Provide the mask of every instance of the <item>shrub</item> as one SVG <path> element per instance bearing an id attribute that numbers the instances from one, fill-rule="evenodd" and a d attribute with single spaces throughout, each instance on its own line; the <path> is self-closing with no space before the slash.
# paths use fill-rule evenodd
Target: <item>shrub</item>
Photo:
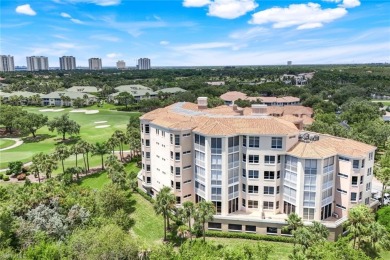
<path id="1" fill-rule="evenodd" d="M 0 174 L 0 180 L 2 180 L 4 175 L 1 173 Z"/>
<path id="2" fill-rule="evenodd" d="M 136 189 L 137 193 L 138 193 L 147 200 L 151 203 L 153 204 L 155 202 L 153 198 L 149 195 L 140 189 L 138 188 Z"/>
<path id="3" fill-rule="evenodd" d="M 10 179 L 10 177 L 8 176 L 4 176 L 3 179 L 5 181 L 9 181 Z"/>
<path id="4" fill-rule="evenodd" d="M 17 180 L 20 181 L 27 179 L 26 178 L 26 174 L 25 173 L 21 173 L 23 174 L 19 174 L 17 177 Z"/>
<path id="5" fill-rule="evenodd" d="M 7 170 L 6 173 L 6 175 L 11 175 L 13 173 L 9 170 Z"/>
<path id="6" fill-rule="evenodd" d="M 294 238 L 290 237 L 281 236 L 269 235 L 265 235 L 246 233 L 230 232 L 210 231 L 206 231 L 206 236 L 211 237 L 233 238 L 237 238 L 255 240 L 260 240 L 276 242 L 292 243 Z"/>

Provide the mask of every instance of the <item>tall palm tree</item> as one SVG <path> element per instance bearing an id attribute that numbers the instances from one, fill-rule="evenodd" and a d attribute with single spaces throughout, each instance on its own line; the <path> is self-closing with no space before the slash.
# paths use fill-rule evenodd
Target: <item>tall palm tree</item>
<path id="1" fill-rule="evenodd" d="M 140 150 L 141 150 L 141 139 L 140 132 L 139 128 L 131 128 L 127 130 L 127 136 L 130 152 L 131 150 L 131 156 L 138 155 Z"/>
<path id="2" fill-rule="evenodd" d="M 47 178 L 51 178 L 51 175 L 54 170 L 58 168 L 56 159 L 55 161 L 55 156 L 47 154 L 43 154 L 40 158 L 39 167 L 42 172 L 45 173 L 46 177 Z"/>
<path id="3" fill-rule="evenodd" d="M 300 228 L 303 227 L 303 222 L 301 218 L 295 213 L 290 213 L 292 214 L 289 214 L 287 219 L 284 220 L 287 222 L 287 226 L 285 226 L 281 229 L 286 232 L 291 232 L 291 233 L 294 237 L 294 233 Z M 294 250 L 296 246 L 296 242 L 294 238 Z M 295 250 L 294 251 L 295 253 Z"/>
<path id="4" fill-rule="evenodd" d="M 157 215 L 162 215 L 164 219 L 164 241 L 166 241 L 166 235 L 167 225 L 169 214 L 172 209 L 174 209 L 176 201 L 174 194 L 171 193 L 171 189 L 172 188 L 164 186 L 157 195 L 156 197 L 156 201 L 154 205 L 154 209 Z"/>
<path id="5" fill-rule="evenodd" d="M 90 168 L 89 163 L 89 154 L 92 150 L 93 146 L 89 143 L 84 140 L 80 140 L 78 143 L 81 148 L 80 150 L 82 150 L 83 154 L 83 158 L 86 171 L 89 171 Z"/>
<path id="6" fill-rule="evenodd" d="M 101 160 L 102 170 L 104 170 L 104 155 L 106 155 L 109 151 L 107 147 L 107 143 L 105 142 L 100 142 L 102 143 L 96 142 L 92 150 L 92 156 L 96 155 L 100 155 L 101 156 Z"/>
<path id="7" fill-rule="evenodd" d="M 375 175 L 382 184 L 382 190 L 381 195 L 382 193 L 381 203 L 383 203 L 384 194 L 387 186 L 390 185 L 390 151 L 387 151 L 386 153 L 381 156 L 378 166 L 375 171 Z"/>
<path id="8" fill-rule="evenodd" d="M 203 241 L 205 241 L 205 226 L 206 222 L 212 221 L 216 211 L 214 204 L 212 202 L 202 201 L 196 205 L 195 220 L 202 224 L 202 229 Z"/>
<path id="9" fill-rule="evenodd" d="M 119 142 L 120 152 L 119 150 L 121 160 L 123 160 L 123 145 L 127 142 L 127 138 L 124 132 L 120 131 L 121 130 L 116 130 L 113 134 L 114 138 Z"/>
<path id="10" fill-rule="evenodd" d="M 107 146 L 110 151 L 111 149 L 113 156 L 115 153 L 115 149 L 118 145 L 119 147 L 119 141 L 113 134 L 107 141 Z"/>
<path id="11" fill-rule="evenodd" d="M 62 166 L 63 174 L 65 174 L 64 160 L 68 158 L 70 156 L 70 152 L 67 146 L 63 144 L 60 144 L 56 146 L 55 149 L 53 156 L 58 160 L 62 160 L 61 161 Z"/>
<path id="12" fill-rule="evenodd" d="M 177 230 L 177 236 L 180 237 L 181 241 L 181 246 L 183 242 L 183 240 L 186 236 L 187 238 L 189 234 L 188 227 L 184 225 L 182 225 L 178 227 Z"/>
<path id="13" fill-rule="evenodd" d="M 315 221 L 312 221 L 313 225 L 309 228 L 312 233 L 314 236 L 313 240 L 315 240 L 316 241 L 311 241 L 314 243 L 320 240 L 326 241 L 329 235 L 329 231 L 328 228 L 319 222 Z"/>
<path id="14" fill-rule="evenodd" d="M 70 149 L 70 153 L 75 155 L 75 167 L 78 167 L 78 154 L 82 153 L 83 152 L 82 147 L 81 147 L 79 142 L 75 143 Z"/>
<path id="15" fill-rule="evenodd" d="M 192 233 L 191 224 L 191 219 L 193 216 L 195 210 L 195 206 L 194 206 L 193 202 L 189 201 L 187 201 L 183 203 L 183 212 L 185 220 L 188 221 L 189 233 L 190 231 L 190 238 L 192 242 L 192 238 L 191 231 Z"/>
<path id="16" fill-rule="evenodd" d="M 349 210 L 348 215 L 348 220 L 345 224 L 347 230 L 351 235 L 352 233 L 353 241 L 353 248 L 356 248 L 356 243 L 358 249 L 360 246 L 360 241 L 362 237 L 369 233 L 369 227 L 368 229 L 369 223 L 370 223 L 375 221 L 373 213 L 372 214 L 371 209 L 364 205 L 357 205 Z"/>

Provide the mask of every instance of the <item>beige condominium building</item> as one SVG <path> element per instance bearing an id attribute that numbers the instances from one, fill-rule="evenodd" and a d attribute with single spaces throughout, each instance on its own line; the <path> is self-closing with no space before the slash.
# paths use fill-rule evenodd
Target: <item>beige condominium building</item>
<path id="1" fill-rule="evenodd" d="M 349 209 L 358 204 L 365 204 L 376 208 L 377 202 L 371 200 L 371 184 L 373 176 L 374 156 L 376 147 L 348 139 L 302 131 L 302 118 L 279 118 L 269 115 L 266 105 L 254 105 L 250 108 L 242 109 L 235 106 L 223 106 L 207 109 L 207 98 L 198 98 L 198 104 L 182 102 L 144 114 L 141 118 L 142 154 L 142 169 L 138 176 L 140 186 L 154 197 L 163 186 L 171 187 L 178 207 L 185 201 L 197 202 L 204 200 L 213 202 L 217 212 L 212 223 L 208 223 L 208 230 L 248 232 L 275 235 L 282 235 L 282 228 L 289 213 L 296 212 L 309 226 L 312 221 L 320 221 L 330 229 L 329 239 L 334 239 L 343 232 L 342 223 L 346 220 Z"/>

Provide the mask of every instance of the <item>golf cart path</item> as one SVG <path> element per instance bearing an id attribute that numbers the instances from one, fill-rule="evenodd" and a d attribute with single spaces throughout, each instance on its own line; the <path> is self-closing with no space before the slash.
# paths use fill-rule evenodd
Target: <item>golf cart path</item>
<path id="1" fill-rule="evenodd" d="M 23 144 L 23 140 L 22 140 L 18 138 L 3 138 L 1 139 L 7 140 L 11 140 L 15 141 L 15 144 L 12 145 L 4 148 L 1 148 L 0 151 L 4 151 L 7 150 L 12 149 L 19 146 Z"/>

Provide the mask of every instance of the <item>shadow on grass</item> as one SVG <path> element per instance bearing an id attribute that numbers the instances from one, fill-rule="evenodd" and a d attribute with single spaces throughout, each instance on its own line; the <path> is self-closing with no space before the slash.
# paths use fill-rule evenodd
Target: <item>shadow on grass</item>
<path id="1" fill-rule="evenodd" d="M 56 135 L 43 134 L 41 135 L 37 135 L 35 138 L 31 136 L 29 136 L 22 138 L 23 142 L 26 143 L 35 143 L 40 142 L 44 140 L 56 137 Z"/>
<path id="2" fill-rule="evenodd" d="M 55 145 L 64 144 L 68 146 L 69 145 L 73 145 L 80 141 L 81 139 L 81 137 L 79 136 L 72 136 L 69 138 L 64 140 L 61 138 L 55 139 L 56 142 Z"/>

